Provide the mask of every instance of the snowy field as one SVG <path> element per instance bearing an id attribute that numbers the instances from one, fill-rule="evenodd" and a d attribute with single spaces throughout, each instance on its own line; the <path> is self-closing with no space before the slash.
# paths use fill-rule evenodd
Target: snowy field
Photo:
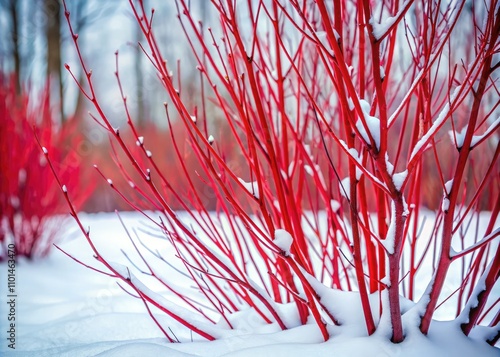
<path id="1" fill-rule="evenodd" d="M 214 342 L 204 342 L 164 316 L 157 317 L 178 339 L 187 343 L 169 343 L 149 316 L 142 302 L 126 293 L 117 285 L 115 280 L 92 271 L 76 263 L 55 248 L 47 259 L 34 263 L 20 259 L 16 265 L 15 350 L 8 348 L 8 309 L 6 287 L 7 263 L 0 264 L 2 300 L 1 306 L 2 340 L 0 352 L 2 356 L 191 356 L 383 356 L 500 356 L 500 349 L 491 347 L 484 342 L 465 338 L 455 322 L 433 322 L 428 336 L 423 336 L 411 324 L 411 315 L 404 318 L 406 325 L 406 340 L 398 345 L 389 343 L 382 330 L 368 338 L 358 322 L 363 316 L 355 297 L 344 292 L 336 300 L 341 303 L 334 308 L 345 323 L 330 328 L 331 339 L 324 343 L 316 326 L 312 324 L 281 331 L 276 326 L 259 324 L 250 312 L 242 312 L 234 316 L 236 331 L 223 330 L 223 338 Z M 128 241 L 115 214 L 99 214 L 95 215 L 82 215 L 82 221 L 91 227 L 92 235 L 107 258 L 123 260 L 118 247 L 127 246 Z M 90 248 L 71 220 L 64 227 L 60 247 L 82 261 L 95 266 Z M 121 216 L 129 227 L 141 227 L 141 218 L 135 213 L 126 213 Z"/>

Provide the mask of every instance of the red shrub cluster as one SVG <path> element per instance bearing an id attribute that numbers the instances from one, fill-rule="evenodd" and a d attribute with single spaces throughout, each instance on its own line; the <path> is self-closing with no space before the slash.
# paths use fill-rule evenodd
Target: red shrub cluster
<path id="1" fill-rule="evenodd" d="M 16 94 L 15 81 L 0 77 L 0 151 L 1 155 L 0 166 L 0 240 L 1 246 L 0 259 L 5 258 L 7 244 L 15 244 L 16 256 L 24 256 L 30 259 L 47 255 L 55 239 L 63 217 L 55 217 L 68 211 L 52 176 L 46 159 L 40 150 L 35 139 L 35 133 L 51 152 L 58 165 L 58 171 L 69 187 L 81 189 L 82 195 L 74 202 L 78 208 L 92 189 L 88 187 L 79 187 L 82 179 L 79 156 L 73 150 L 82 138 L 78 133 L 77 120 L 70 120 L 60 126 L 53 122 L 50 105 L 49 91 L 46 87 L 38 97 L 28 93 Z"/>

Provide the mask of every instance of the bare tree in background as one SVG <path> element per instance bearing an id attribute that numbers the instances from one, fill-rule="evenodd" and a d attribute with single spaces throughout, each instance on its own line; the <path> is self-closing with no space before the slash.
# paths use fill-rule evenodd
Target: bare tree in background
<path id="1" fill-rule="evenodd" d="M 64 91 L 62 77 L 61 42 L 61 5 L 59 0 L 44 0 L 44 13 L 46 17 L 46 25 L 45 32 L 47 47 L 47 54 L 46 59 L 47 63 L 46 72 L 46 76 L 50 82 L 52 88 L 57 87 L 59 104 L 59 112 L 61 117 L 61 121 L 65 122 L 64 107 Z"/>
<path id="2" fill-rule="evenodd" d="M 19 38 L 18 9 L 17 7 L 18 1 L 14 0 L 8 0 L 8 4 L 7 4 L 9 15 L 11 19 L 11 31 L 12 53 L 15 73 L 19 73 L 16 80 L 16 92 L 19 96 L 20 92 L 20 82 L 21 64 L 19 44 Z"/>
<path id="3" fill-rule="evenodd" d="M 139 44 L 143 37 L 142 32 L 140 27 L 136 26 L 135 31 L 135 42 L 136 48 L 134 62 L 134 67 L 136 83 L 137 112 L 136 114 L 137 118 L 137 124 L 140 128 L 144 124 L 147 119 L 146 116 L 146 98 L 144 94 L 145 90 L 143 77 L 144 73 L 143 68 L 143 63 L 142 59 L 144 55 L 142 50 Z"/>

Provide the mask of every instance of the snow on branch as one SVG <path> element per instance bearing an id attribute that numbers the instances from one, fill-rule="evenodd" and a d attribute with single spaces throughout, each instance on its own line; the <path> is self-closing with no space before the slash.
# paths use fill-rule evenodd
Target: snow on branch
<path id="1" fill-rule="evenodd" d="M 454 260 L 460 258 L 472 252 L 488 243 L 500 235 L 500 228 L 497 228 L 491 233 L 481 239 L 481 240 L 469 247 L 460 252 L 456 252 L 452 249 L 451 248 L 450 257 Z"/>
<path id="2" fill-rule="evenodd" d="M 362 109 L 364 118 L 360 118 L 356 123 L 356 127 L 364 140 L 367 144 L 371 144 L 371 138 L 372 138 L 378 151 L 380 148 L 380 119 L 374 116 L 370 115 L 370 105 L 365 99 L 360 99 L 360 105 Z"/>
<path id="3" fill-rule="evenodd" d="M 238 177 L 238 180 L 245 189 L 257 199 L 261 198 L 260 197 L 259 189 L 257 181 L 247 182 L 242 179 Z"/>
<path id="4" fill-rule="evenodd" d="M 372 27 L 372 32 L 374 37 L 376 41 L 379 41 L 385 37 L 389 32 L 401 19 L 412 4 L 414 0 L 406 0 L 401 7 L 397 14 L 388 17 L 384 19 L 379 23 L 375 21 L 372 16 L 369 21 Z"/>
<path id="5" fill-rule="evenodd" d="M 428 131 L 422 137 L 416 144 L 411 153 L 409 162 L 412 162 L 425 146 L 441 127 L 447 119 L 451 111 L 452 107 L 458 98 L 460 94 L 462 86 L 457 86 L 453 92 L 449 100 L 441 111 L 436 120 Z"/>
<path id="6" fill-rule="evenodd" d="M 283 229 L 277 229 L 274 234 L 274 238 L 273 242 L 283 253 L 284 251 L 285 256 L 289 256 L 290 254 L 290 249 L 293 242 L 293 238 L 290 233 Z"/>

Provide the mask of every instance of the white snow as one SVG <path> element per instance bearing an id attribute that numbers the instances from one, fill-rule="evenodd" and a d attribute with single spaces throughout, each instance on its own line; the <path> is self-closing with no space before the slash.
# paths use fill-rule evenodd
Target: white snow
<path id="1" fill-rule="evenodd" d="M 385 240 L 382 240 L 381 242 L 389 254 L 394 254 L 395 236 L 395 220 L 396 212 L 395 203 L 391 201 L 391 213 L 390 222 Z"/>
<path id="2" fill-rule="evenodd" d="M 45 155 L 48 155 L 48 149 L 47 151 L 46 147 L 42 147 L 42 150 Z"/>
<path id="3" fill-rule="evenodd" d="M 348 107 L 350 111 L 354 110 L 355 106 L 354 108 L 354 102 L 353 104 L 352 98 L 348 97 L 347 99 Z"/>
<path id="4" fill-rule="evenodd" d="M 404 171 L 397 173 L 393 174 L 392 179 L 395 186 L 397 190 L 400 190 L 402 186 L 408 175 L 408 170 L 404 170 Z"/>
<path id="5" fill-rule="evenodd" d="M 339 186 L 340 194 L 348 200 L 350 200 L 350 179 L 349 177 L 345 177 L 339 184 Z"/>
<path id="6" fill-rule="evenodd" d="M 378 40 L 384 36 L 388 31 L 389 29 L 396 21 L 401 15 L 410 0 L 406 0 L 400 7 L 400 9 L 396 15 L 387 17 L 380 22 L 382 23 L 378 23 L 372 18 L 370 18 L 369 23 L 372 25 L 374 37 Z"/>
<path id="7" fill-rule="evenodd" d="M 491 123 L 491 124 L 482 135 L 473 135 L 471 142 L 470 147 L 473 148 L 482 140 L 486 137 L 490 135 L 493 131 L 497 130 L 500 125 L 500 117 Z M 451 139 L 456 145 L 460 149 L 463 145 L 465 137 L 468 127 L 468 125 L 465 125 L 460 132 L 450 130 L 448 133 Z"/>
<path id="8" fill-rule="evenodd" d="M 67 189 L 66 185 L 62 185 L 62 191 L 65 193 L 67 193 Z"/>
<path id="9" fill-rule="evenodd" d="M 449 198 L 448 198 L 452 188 L 453 184 L 453 179 L 447 181 L 444 186 L 442 203 L 441 204 L 441 210 L 444 212 L 448 212 L 450 204 Z"/>
<path id="10" fill-rule="evenodd" d="M 146 149 L 146 154 L 149 159 L 150 157 L 151 159 L 152 155 L 151 151 L 147 150 Z"/>
<path id="11" fill-rule="evenodd" d="M 450 103 L 454 104 L 461 90 L 461 86 L 457 86 L 453 92 L 449 100 L 441 111 L 429 130 L 428 130 L 416 144 L 411 153 L 409 162 L 410 160 L 411 162 L 423 146 L 427 144 L 430 139 L 438 130 L 445 121 L 450 111 Z"/>
<path id="12" fill-rule="evenodd" d="M 356 166 L 356 180 L 359 181 L 363 173 L 363 171 L 358 167 L 362 166 L 361 167 L 363 166 L 362 159 L 362 153 L 358 153 L 358 151 L 354 148 L 350 148 L 349 151 L 350 155 L 356 160 L 359 165 L 360 166 Z"/>
<path id="13" fill-rule="evenodd" d="M 442 201 L 441 208 L 442 211 L 444 212 L 448 212 L 450 204 L 450 203 L 449 199 L 446 197 L 444 197 Z"/>
<path id="14" fill-rule="evenodd" d="M 370 24 L 372 25 L 374 37 L 378 40 L 383 36 L 386 34 L 390 27 L 394 24 L 398 17 L 394 16 L 390 16 L 392 17 L 387 17 L 382 23 L 378 23 L 373 20 L 373 18 L 370 19 Z"/>
<path id="15" fill-rule="evenodd" d="M 332 57 L 333 55 L 333 51 L 331 50 L 331 46 L 328 40 L 328 37 L 326 32 L 324 31 L 318 31 L 314 33 L 321 44 L 328 52 Z M 339 34 L 334 30 L 334 32 L 335 40 L 338 42 L 340 38 Z"/>
<path id="16" fill-rule="evenodd" d="M 111 179 L 107 179 L 107 181 L 109 185 L 113 185 L 113 181 Z"/>
<path id="17" fill-rule="evenodd" d="M 283 229 L 277 229 L 274 234 L 274 238 L 273 243 L 279 248 L 283 251 L 286 256 L 290 255 L 290 249 L 293 242 L 293 238 L 290 233 Z"/>
<path id="18" fill-rule="evenodd" d="M 446 195 L 449 195 L 451 193 L 452 185 L 453 187 L 453 182 L 454 180 L 452 179 L 450 180 L 445 183 L 444 190 Z"/>
<path id="19" fill-rule="evenodd" d="M 370 137 L 372 137 L 378 150 L 380 147 L 380 120 L 376 117 L 370 115 L 370 104 L 365 100 L 361 98 L 360 103 L 363 112 L 364 120 L 369 132 L 369 135 L 366 130 L 361 119 L 358 119 L 356 123 L 356 127 L 367 144 L 371 144 Z"/>
<path id="20" fill-rule="evenodd" d="M 464 143 L 465 136 L 468 126 L 467 124 L 460 132 L 450 130 L 448 133 L 451 139 L 456 145 L 457 148 L 461 148 L 463 145 L 463 141 Z"/>
<path id="21" fill-rule="evenodd" d="M 16 265 L 16 350 L 8 349 L 4 331 L 0 345 L 0 356 L 88 356 L 161 356 L 184 357 L 232 356 L 241 357 L 266 356 L 300 357 L 309 356 L 406 356 L 410 357 L 433 356 L 471 356 L 494 357 L 499 355 L 499 349 L 488 346 L 483 340 L 493 335 L 494 329 L 483 326 L 474 329 L 470 338 L 466 338 L 455 321 L 433 321 L 428 337 L 418 331 L 418 317 L 426 300 L 416 304 L 401 297 L 405 341 L 399 344 L 392 344 L 382 330 L 369 338 L 366 333 L 359 295 L 355 292 L 346 292 L 328 288 L 312 276 L 305 276 L 315 289 L 323 306 L 337 317 L 341 325 L 333 325 L 324 311 L 321 311 L 331 337 L 323 343 L 321 335 L 314 323 L 298 326 L 297 310 L 293 304 L 275 304 L 289 329 L 282 332 L 275 324 L 265 324 L 255 311 L 243 310 L 228 317 L 235 330 L 229 330 L 221 321 L 211 329 L 221 339 L 209 343 L 183 328 L 180 324 L 162 314 L 154 313 L 165 330 L 184 343 L 169 343 L 148 314 L 141 300 L 131 297 L 118 286 L 115 279 L 94 272 L 76 263 L 57 250 L 53 250 L 46 260 L 34 261 L 20 259 Z M 114 214 L 81 215 L 83 221 L 91 226 L 93 236 L 103 238 L 97 240 L 101 255 L 113 260 L 121 256 L 119 249 L 126 240 Z M 63 230 L 65 236 L 59 247 L 86 263 L 99 268 L 92 252 L 72 221 Z M 189 312 L 172 305 L 173 294 L 161 289 L 157 292 L 139 285 L 141 291 L 184 314 Z M 140 225 L 141 216 L 136 213 L 121 213 L 126 224 Z M 379 295 L 373 294 L 368 297 L 378 325 Z M 114 269 L 136 281 L 135 274 L 119 264 L 113 264 Z M 2 325 L 6 322 L 6 293 L 0 295 Z M 455 307 L 450 305 L 443 320 L 455 318 Z M 0 273 L 6 278 L 8 266 L 7 262 L 1 262 Z M 193 289 L 178 276 L 175 282 L 187 289 Z M 288 232 L 284 231 L 276 237 L 289 242 Z M 162 243 L 153 241 L 149 242 L 160 247 Z M 182 315 L 191 320 L 195 317 Z M 475 304 L 471 299 L 469 307 Z M 475 290 L 480 292 L 481 285 Z"/>
<path id="22" fill-rule="evenodd" d="M 257 181 L 247 182 L 242 179 L 238 177 L 239 182 L 242 184 L 245 189 L 249 192 L 256 198 L 260 198 L 258 183 Z"/>
<path id="23" fill-rule="evenodd" d="M 386 152 L 385 156 L 385 160 L 387 169 L 387 173 L 388 171 L 389 175 L 392 175 L 394 171 L 394 167 L 392 163 L 389 160 L 389 156 L 387 152 Z"/>
<path id="24" fill-rule="evenodd" d="M 341 203 L 336 200 L 332 199 L 330 202 L 331 211 L 335 213 L 338 212 L 341 207 Z"/>
<path id="25" fill-rule="evenodd" d="M 212 144 L 215 140 L 216 139 L 212 136 L 214 135 L 209 135 L 208 140 L 209 144 Z"/>
<path id="26" fill-rule="evenodd" d="M 136 145 L 138 146 L 142 146 L 144 142 L 144 138 L 143 136 L 139 136 L 137 142 L 136 140 Z"/>
<path id="27" fill-rule="evenodd" d="M 472 138 L 471 144 L 471 148 L 475 147 L 481 140 L 489 135 L 494 131 L 497 130 L 500 125 L 500 117 L 499 117 L 488 127 L 484 134 L 480 135 L 474 135 Z"/>

